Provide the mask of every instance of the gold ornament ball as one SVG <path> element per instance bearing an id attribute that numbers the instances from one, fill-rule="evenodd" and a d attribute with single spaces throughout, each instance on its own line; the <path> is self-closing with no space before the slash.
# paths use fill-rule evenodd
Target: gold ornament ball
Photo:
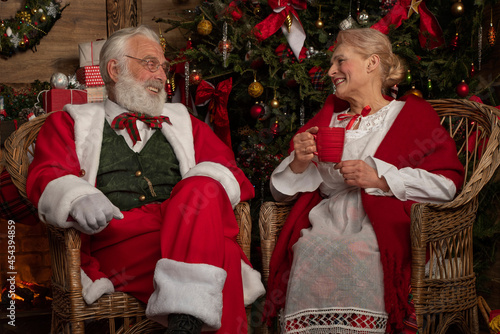
<path id="1" fill-rule="evenodd" d="M 40 18 L 41 23 L 42 22 L 45 22 L 46 20 L 46 16 L 44 15 L 43 14 Z"/>
<path id="2" fill-rule="evenodd" d="M 453 16 L 458 17 L 463 15 L 465 10 L 463 3 L 460 1 L 456 1 L 458 2 L 453 3 L 451 7 L 451 12 Z"/>
<path id="3" fill-rule="evenodd" d="M 412 86 L 412 89 L 408 90 L 405 94 L 405 95 L 409 95 L 412 94 L 418 97 L 422 98 L 423 96 L 422 92 L 414 87 L 414 86 Z"/>
<path id="4" fill-rule="evenodd" d="M 322 29 L 324 27 L 324 23 L 321 19 L 320 17 L 315 23 L 315 25 L 318 29 Z"/>
<path id="5" fill-rule="evenodd" d="M 259 15 L 261 12 L 261 7 L 258 5 L 254 7 L 253 12 L 255 15 Z"/>
<path id="6" fill-rule="evenodd" d="M 259 82 L 255 81 L 256 82 L 251 83 L 248 88 L 248 93 L 251 97 L 256 98 L 263 94 L 264 88 Z"/>
<path id="7" fill-rule="evenodd" d="M 204 35 L 205 36 L 210 34 L 212 30 L 213 27 L 211 22 L 209 20 L 203 19 L 205 20 L 200 21 L 197 27 L 197 30 L 200 35 Z"/>
<path id="8" fill-rule="evenodd" d="M 273 98 L 270 102 L 270 106 L 273 108 L 279 108 L 280 106 L 280 105 L 279 101 L 275 98 Z"/>
<path id="9" fill-rule="evenodd" d="M 19 42 L 19 47 L 24 47 L 25 46 L 25 42 L 22 40 L 20 41 Z"/>

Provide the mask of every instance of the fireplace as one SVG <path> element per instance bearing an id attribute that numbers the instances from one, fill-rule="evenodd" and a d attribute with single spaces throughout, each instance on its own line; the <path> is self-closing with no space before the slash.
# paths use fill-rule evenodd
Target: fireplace
<path id="1" fill-rule="evenodd" d="M 46 228 L 42 222 L 33 226 L 25 225 L 11 221 L 0 219 L 0 283 L 1 291 L 0 312 L 1 316 L 0 327 L 0 333 L 47 333 L 50 328 L 50 320 L 52 295 L 50 286 L 51 280 L 50 254 Z"/>

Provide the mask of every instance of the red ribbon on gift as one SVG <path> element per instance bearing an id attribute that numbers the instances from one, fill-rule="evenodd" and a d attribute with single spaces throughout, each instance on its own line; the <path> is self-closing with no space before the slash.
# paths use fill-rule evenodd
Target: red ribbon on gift
<path id="1" fill-rule="evenodd" d="M 268 5 L 273 9 L 273 13 L 272 13 L 265 19 L 254 27 L 254 34 L 259 41 L 263 41 L 275 33 L 284 24 L 286 17 L 290 14 L 294 16 L 301 25 L 300 20 L 296 11 L 296 9 L 305 10 L 307 7 L 307 2 L 303 0 L 269 0 Z M 283 7 L 284 7 L 281 11 L 277 12 L 274 10 Z"/>
<path id="2" fill-rule="evenodd" d="M 209 100 L 208 110 L 210 114 L 210 120 L 214 127 L 214 131 L 217 136 L 231 148 L 231 142 L 227 104 L 229 95 L 232 89 L 232 77 L 219 83 L 216 88 L 210 83 L 204 80 L 198 85 L 195 101 L 195 105 L 205 105 Z"/>
<path id="3" fill-rule="evenodd" d="M 420 44 L 422 48 L 434 49 L 444 44 L 443 32 L 436 18 L 427 8 L 423 0 L 418 6 L 418 10 L 420 17 L 419 27 L 420 31 L 418 36 Z M 389 33 L 389 28 L 392 24 L 396 28 L 400 26 L 404 20 L 408 20 L 408 11 L 411 4 L 411 0 L 398 0 L 392 9 L 378 22 L 370 27 L 377 30 L 385 34 Z"/>

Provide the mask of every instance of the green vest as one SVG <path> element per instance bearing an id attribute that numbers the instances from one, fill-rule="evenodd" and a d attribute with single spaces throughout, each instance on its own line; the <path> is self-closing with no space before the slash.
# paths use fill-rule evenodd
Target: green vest
<path id="1" fill-rule="evenodd" d="M 130 149 L 123 137 L 115 132 L 105 120 L 100 158 L 96 181 L 96 187 L 100 190 L 109 198 L 111 202 L 121 210 L 126 211 L 153 202 L 161 202 L 169 198 L 173 186 L 181 180 L 179 163 L 171 146 L 160 131 L 156 131 L 138 154 Z"/>

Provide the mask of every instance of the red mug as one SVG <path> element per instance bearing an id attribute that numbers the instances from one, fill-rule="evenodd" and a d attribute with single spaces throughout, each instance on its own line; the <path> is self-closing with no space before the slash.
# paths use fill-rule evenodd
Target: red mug
<path id="1" fill-rule="evenodd" d="M 317 155 L 320 162 L 324 162 L 337 163 L 341 161 L 343 152 L 345 136 L 345 128 L 341 127 L 319 127 L 318 132 L 314 136 L 316 143 L 317 151 L 313 153 Z"/>

